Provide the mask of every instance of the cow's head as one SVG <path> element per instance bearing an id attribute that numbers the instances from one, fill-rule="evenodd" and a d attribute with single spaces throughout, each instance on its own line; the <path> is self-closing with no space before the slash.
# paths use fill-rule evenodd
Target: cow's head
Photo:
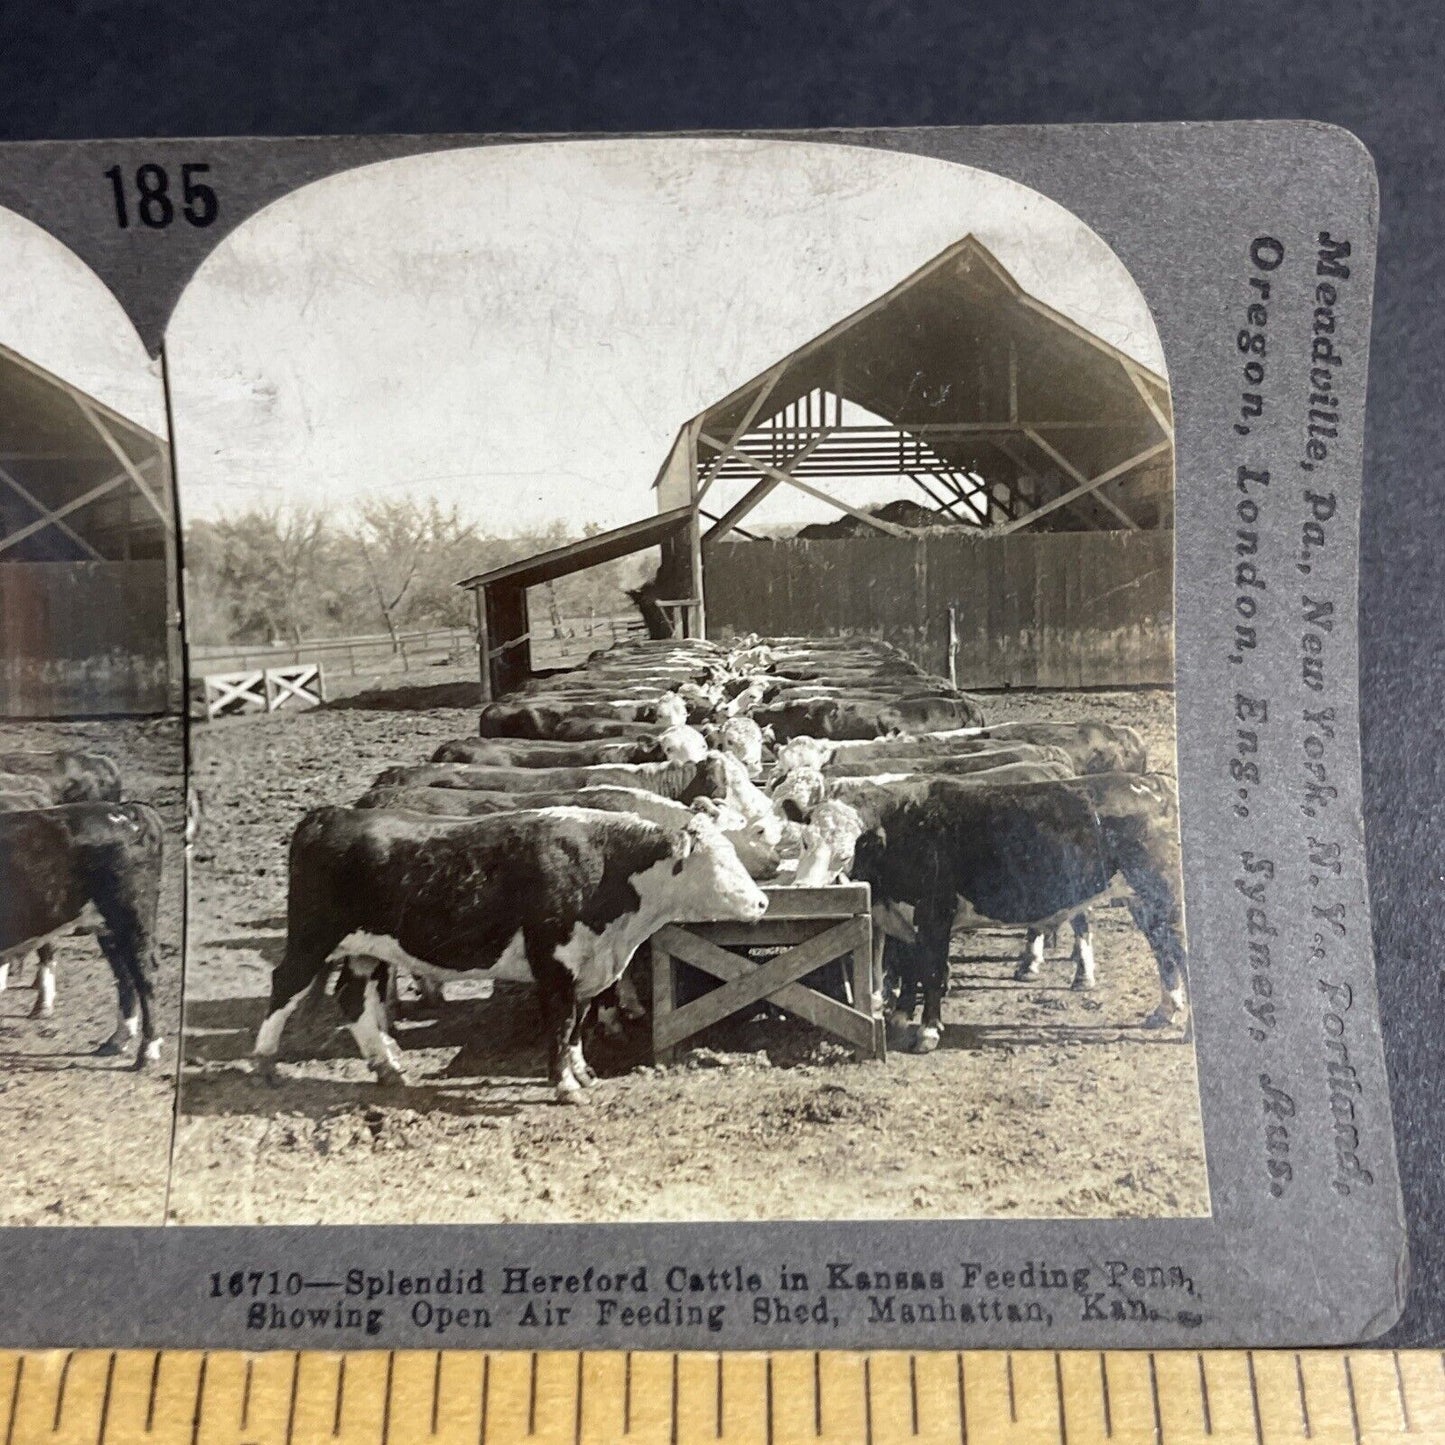
<path id="1" fill-rule="evenodd" d="M 753 922 L 763 917 L 769 901 L 739 859 L 737 851 L 712 820 L 699 814 L 691 819 L 683 829 L 671 836 L 671 880 L 669 886 L 669 911 L 678 921 L 733 920 Z"/>
<path id="2" fill-rule="evenodd" d="M 699 763 L 708 755 L 708 744 L 700 733 L 689 725 L 671 726 L 658 735 L 657 744 L 664 760 L 674 763 Z"/>
<path id="3" fill-rule="evenodd" d="M 688 708 L 683 699 L 675 692 L 666 692 L 658 698 L 655 707 L 655 721 L 668 727 L 685 725 L 688 721 Z"/>
<path id="4" fill-rule="evenodd" d="M 792 822 L 799 823 L 807 821 L 813 811 L 827 796 L 827 783 L 818 768 L 800 767 L 787 772 L 774 786 L 772 794 L 773 807 L 782 817 Z"/>
<path id="5" fill-rule="evenodd" d="M 842 801 L 825 799 L 813 809 L 808 826 L 803 829 L 804 850 L 799 860 L 794 882 L 796 886 L 825 886 L 851 873 L 856 845 L 865 825 L 857 811 Z"/>
<path id="6" fill-rule="evenodd" d="M 721 754 L 710 752 L 695 766 L 693 780 L 679 793 L 679 801 L 690 804 L 701 798 L 724 800 L 729 794 L 729 775 Z"/>
<path id="7" fill-rule="evenodd" d="M 757 723 L 749 717 L 733 717 L 723 724 L 717 735 L 717 745 L 721 751 L 736 757 L 743 763 L 750 777 L 755 779 L 762 771 L 762 733 Z"/>
<path id="8" fill-rule="evenodd" d="M 787 741 L 778 748 L 776 761 L 779 771 L 785 774 L 800 768 L 821 770 L 832 760 L 836 752 L 835 746 L 830 742 L 808 736 L 800 736 Z"/>

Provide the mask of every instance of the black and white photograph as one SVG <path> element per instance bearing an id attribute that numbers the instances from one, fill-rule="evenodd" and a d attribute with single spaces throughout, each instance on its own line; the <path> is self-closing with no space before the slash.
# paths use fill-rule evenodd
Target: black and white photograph
<path id="1" fill-rule="evenodd" d="M 927 1219 L 1177 1219 L 1211 1213 L 1191 1011 L 1174 712 L 1174 412 L 1167 359 L 1140 285 L 1102 237 L 1050 196 L 973 166 L 862 146 L 713 136 L 469 146 L 347 169 L 289 192 L 230 230 L 186 284 L 164 335 L 184 575 L 192 795 L 183 1063 L 167 1221 L 187 1225 Z M 51 547 L 101 545 L 51 499 Z"/>
<path id="2" fill-rule="evenodd" d="M 27 286 L 9 291 L 0 331 L 0 1144 L 7 1166 L 0 1225 L 157 1225 L 164 1221 L 175 1098 L 181 984 L 185 783 L 175 537 L 162 379 L 126 315 L 102 282 L 58 242 L 9 211 L 0 211 L 0 255 Z"/>

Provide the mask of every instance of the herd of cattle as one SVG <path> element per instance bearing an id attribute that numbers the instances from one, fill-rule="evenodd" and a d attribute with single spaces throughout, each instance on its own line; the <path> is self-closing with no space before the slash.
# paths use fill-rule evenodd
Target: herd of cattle
<path id="1" fill-rule="evenodd" d="M 1117 890 L 1153 949 L 1162 999 L 1144 1023 L 1153 1029 L 1187 1022 L 1177 791 L 1171 776 L 1149 771 L 1145 745 L 1132 729 L 1086 720 L 987 723 L 978 702 L 880 642 L 802 638 L 748 639 L 727 644 L 678 639 L 629 642 L 595 654 L 584 668 L 538 677 L 519 693 L 482 709 L 479 735 L 444 743 L 424 765 L 388 767 L 353 805 L 309 811 L 291 837 L 286 945 L 254 1051 L 258 1071 L 270 1077 L 287 1018 L 335 974 L 337 1001 L 366 1061 L 384 1082 L 403 1078 L 388 1011 L 398 974 L 409 973 L 436 1004 L 442 978 L 474 970 L 536 984 L 547 1035 L 550 1076 L 560 1100 L 575 1102 L 596 1079 L 583 1054 L 583 1021 L 598 1003 L 641 1012 L 624 972 L 640 945 L 666 923 L 760 919 L 769 902 L 759 883 L 818 885 L 846 877 L 871 884 L 875 922 L 874 1008 L 889 1002 L 919 1053 L 939 1046 L 951 935 L 963 914 L 1027 930 L 1017 977 L 1038 975 L 1046 936 L 1067 921 L 1074 931 L 1074 987 L 1093 987 L 1096 967 L 1086 908 Z"/>
<path id="2" fill-rule="evenodd" d="M 32 1017 L 45 1018 L 54 1012 L 56 992 L 54 939 L 71 930 L 93 933 L 110 967 L 116 985 L 119 1022 L 95 1052 L 115 1056 L 137 1041 L 136 1068 L 159 1059 L 161 1044 L 154 1007 L 154 983 L 158 968 L 156 935 L 164 834 L 159 814 L 147 804 L 124 800 L 122 778 L 114 762 L 104 755 L 68 750 L 0 751 L 0 992 L 8 988 L 11 968 L 34 950 L 39 954 Z"/>

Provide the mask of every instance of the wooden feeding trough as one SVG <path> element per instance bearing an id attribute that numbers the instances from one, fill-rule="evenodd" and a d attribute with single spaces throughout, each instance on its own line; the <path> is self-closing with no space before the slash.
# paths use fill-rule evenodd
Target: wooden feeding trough
<path id="1" fill-rule="evenodd" d="M 873 1012 L 871 985 L 872 928 L 870 890 L 867 884 L 843 884 L 823 887 L 764 887 L 769 899 L 768 913 L 757 923 L 710 922 L 665 926 L 651 940 L 653 989 L 652 1016 L 654 1055 L 659 1064 L 674 1062 L 680 1044 L 712 1025 L 766 1000 L 854 1048 L 860 1057 L 886 1058 L 885 1020 Z M 832 962 L 842 962 L 851 987 L 852 1005 L 843 1003 L 804 984 L 803 979 Z M 699 971 L 720 984 L 697 999 L 678 1005 L 677 986 L 680 964 Z"/>

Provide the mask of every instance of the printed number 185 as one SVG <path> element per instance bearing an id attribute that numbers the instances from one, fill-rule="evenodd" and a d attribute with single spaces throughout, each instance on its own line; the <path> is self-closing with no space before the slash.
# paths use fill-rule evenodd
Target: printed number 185
<path id="1" fill-rule="evenodd" d="M 177 206 L 172 194 L 170 176 L 164 167 L 154 163 L 139 165 L 134 174 L 134 212 L 142 225 L 152 229 L 166 229 L 177 216 Z M 213 188 L 194 177 L 210 171 L 210 165 L 202 163 L 191 163 L 180 166 L 180 214 L 194 227 L 206 227 L 214 222 L 219 212 L 218 198 Z M 126 179 L 120 166 L 116 165 L 103 172 L 112 185 L 117 224 L 120 229 L 128 229 L 131 223 L 131 203 L 127 193 Z"/>

